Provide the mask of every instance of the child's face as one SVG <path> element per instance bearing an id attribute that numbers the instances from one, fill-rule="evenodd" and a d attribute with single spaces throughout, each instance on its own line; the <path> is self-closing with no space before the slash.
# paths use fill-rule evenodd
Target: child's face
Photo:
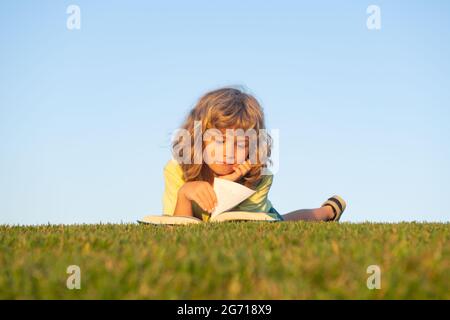
<path id="1" fill-rule="evenodd" d="M 248 137 L 242 138 L 244 137 L 228 136 L 228 137 L 224 134 L 221 142 L 220 139 L 208 141 L 205 141 L 205 151 L 209 150 L 207 155 L 211 160 L 206 163 L 213 172 L 218 175 L 227 175 L 233 173 L 234 171 L 233 167 L 244 162 L 248 157 L 249 152 L 248 143 L 249 145 Z"/>

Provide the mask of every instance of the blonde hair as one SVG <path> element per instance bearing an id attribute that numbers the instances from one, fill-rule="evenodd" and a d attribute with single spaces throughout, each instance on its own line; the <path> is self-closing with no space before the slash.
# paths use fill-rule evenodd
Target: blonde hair
<path id="1" fill-rule="evenodd" d="M 263 110 L 257 100 L 251 95 L 236 88 L 226 87 L 209 92 L 202 96 L 190 112 L 182 125 L 182 129 L 186 130 L 190 133 L 191 141 L 183 141 L 177 140 L 172 143 L 172 151 L 179 148 L 181 144 L 190 143 L 191 157 L 192 161 L 194 156 L 194 123 L 198 121 L 201 125 L 202 133 L 211 128 L 222 129 L 239 128 L 245 131 L 252 129 L 259 135 L 261 129 L 266 130 Z M 272 139 L 268 133 L 266 133 L 264 146 L 258 145 L 258 150 L 263 147 L 266 157 L 265 161 L 261 163 L 258 151 L 258 159 L 256 164 L 251 164 L 251 169 L 239 182 L 253 189 L 260 182 L 262 169 L 267 167 L 271 162 L 270 158 L 272 143 Z M 191 181 L 206 180 L 205 174 L 205 170 L 210 170 L 204 162 L 195 165 L 194 160 L 189 163 L 180 163 L 183 171 L 185 182 Z"/>

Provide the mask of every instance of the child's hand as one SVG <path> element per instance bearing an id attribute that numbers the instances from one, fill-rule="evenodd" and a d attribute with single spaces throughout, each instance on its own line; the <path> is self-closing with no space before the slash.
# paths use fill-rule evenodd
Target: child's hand
<path id="1" fill-rule="evenodd" d="M 188 182 L 183 185 L 179 190 L 178 196 L 186 199 L 191 201 L 195 201 L 204 211 L 211 213 L 214 209 L 217 204 L 217 198 L 215 193 L 212 187 L 208 182 L 204 181 L 191 181 L 193 182 Z"/>
<path id="2" fill-rule="evenodd" d="M 249 160 L 248 160 L 241 164 L 237 164 L 233 166 L 234 172 L 230 174 L 222 176 L 218 177 L 220 178 L 225 179 L 232 181 L 236 181 L 245 176 L 251 169 L 251 165 Z"/>

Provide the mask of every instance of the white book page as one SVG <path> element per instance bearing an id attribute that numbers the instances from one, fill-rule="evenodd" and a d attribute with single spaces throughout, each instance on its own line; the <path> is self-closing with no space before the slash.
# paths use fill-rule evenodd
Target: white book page
<path id="1" fill-rule="evenodd" d="M 214 178 L 214 190 L 216 194 L 217 200 L 217 206 L 211 214 L 211 218 L 234 207 L 257 192 L 241 184 L 224 179 L 218 178 Z"/>

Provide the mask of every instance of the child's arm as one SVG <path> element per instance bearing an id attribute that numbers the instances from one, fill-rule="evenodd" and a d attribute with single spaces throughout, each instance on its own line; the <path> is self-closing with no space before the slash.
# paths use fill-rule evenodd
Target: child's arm
<path id="1" fill-rule="evenodd" d="M 179 192 L 178 191 L 176 206 L 174 211 L 174 215 L 176 215 L 193 216 L 192 207 L 191 201 L 187 199 L 185 195 L 181 192 L 181 188 Z"/>
<path id="2" fill-rule="evenodd" d="M 174 211 L 174 215 L 185 215 L 192 216 L 192 205 L 191 201 L 195 201 L 204 211 L 211 213 L 214 209 L 217 204 L 217 199 L 214 191 L 212 187 L 208 182 L 204 181 L 192 181 L 184 184 L 179 190 L 177 196 L 177 201 L 176 206 Z"/>

